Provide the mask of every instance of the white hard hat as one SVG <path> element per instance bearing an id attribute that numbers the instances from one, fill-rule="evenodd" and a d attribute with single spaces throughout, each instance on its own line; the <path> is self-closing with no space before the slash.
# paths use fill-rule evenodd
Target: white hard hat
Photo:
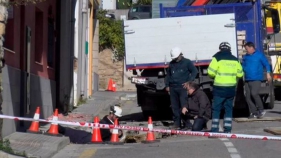
<path id="1" fill-rule="evenodd" d="M 182 52 L 180 48 L 179 47 L 176 47 L 172 48 L 170 52 L 172 60 L 173 59 L 175 59 L 175 58 L 179 57 L 179 56 Z"/>
<path id="2" fill-rule="evenodd" d="M 111 112 L 115 114 L 113 115 L 119 116 L 117 117 L 122 117 L 122 109 L 118 106 L 112 106 L 111 108 Z"/>

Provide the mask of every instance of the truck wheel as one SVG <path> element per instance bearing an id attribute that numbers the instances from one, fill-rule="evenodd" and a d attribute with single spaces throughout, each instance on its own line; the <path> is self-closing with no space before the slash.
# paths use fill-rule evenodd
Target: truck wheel
<path id="1" fill-rule="evenodd" d="M 274 107 L 275 99 L 274 90 L 271 90 L 271 93 L 269 95 L 270 98 L 268 99 L 270 99 L 268 105 L 268 109 L 273 109 Z"/>
<path id="2" fill-rule="evenodd" d="M 274 86 L 272 82 L 270 83 L 269 84 L 270 90 L 269 94 L 268 98 L 269 96 L 269 101 L 267 105 L 268 110 L 269 109 L 273 109 L 274 108 L 275 100 Z"/>

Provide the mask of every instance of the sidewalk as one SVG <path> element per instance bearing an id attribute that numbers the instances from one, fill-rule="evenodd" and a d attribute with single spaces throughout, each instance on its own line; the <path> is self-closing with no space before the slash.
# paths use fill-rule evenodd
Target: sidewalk
<path id="1" fill-rule="evenodd" d="M 9 139 L 12 148 L 17 151 L 25 151 L 28 155 L 32 155 L 32 157 L 45 158 L 49 158 L 51 157 L 66 146 L 70 144 L 70 141 L 68 137 L 62 137 L 48 136 L 40 134 L 33 134 L 16 132 L 4 138 L 5 139 Z M 63 116 L 62 114 L 59 114 L 59 120 L 64 121 L 81 121 L 92 122 L 94 116 L 98 116 L 101 118 L 107 114 L 108 114 L 110 106 L 116 104 L 122 104 L 128 100 L 136 99 L 136 94 L 133 92 L 96 92 L 91 99 L 88 99 L 87 103 L 79 106 L 74 110 L 67 116 Z M 69 128 L 83 130 L 88 132 L 92 132 L 90 128 L 72 127 L 69 126 Z M 48 130 L 50 125 L 40 126 L 40 130 L 44 132 Z M 130 112 L 130 109 L 124 109 L 124 112 Z"/>

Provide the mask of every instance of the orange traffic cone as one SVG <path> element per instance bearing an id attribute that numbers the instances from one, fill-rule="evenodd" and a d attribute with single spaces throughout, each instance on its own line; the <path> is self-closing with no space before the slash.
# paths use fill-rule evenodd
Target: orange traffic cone
<path id="1" fill-rule="evenodd" d="M 63 136 L 57 131 L 59 131 L 58 128 L 58 123 L 51 123 L 51 125 L 48 131 L 46 132 L 48 133 L 44 133 L 47 135 L 56 136 Z M 58 109 L 55 109 L 55 111 L 53 117 L 53 121 L 58 121 Z"/>
<path id="2" fill-rule="evenodd" d="M 112 91 L 115 92 L 116 92 L 116 82 L 113 81 L 112 87 Z"/>
<path id="3" fill-rule="evenodd" d="M 113 81 L 110 77 L 108 84 L 107 92 L 108 91 L 112 91 L 113 89 Z"/>
<path id="4" fill-rule="evenodd" d="M 33 121 L 30 127 L 27 131 L 29 133 L 40 134 L 43 133 L 39 131 L 39 121 Z M 34 115 L 34 119 L 37 120 L 39 119 L 40 115 L 40 109 L 41 108 L 37 107 Z"/>
<path id="5" fill-rule="evenodd" d="M 110 142 L 108 142 L 108 144 L 121 145 L 125 144 L 123 142 L 119 142 L 119 140 L 118 129 L 114 128 L 112 133 Z M 118 125 L 118 119 L 115 119 L 114 124 L 114 125 Z"/>
<path id="6" fill-rule="evenodd" d="M 96 144 L 104 143 L 103 142 L 101 136 L 100 128 L 98 127 L 93 127 L 93 129 L 91 143 Z M 94 119 L 94 124 L 97 125 L 99 124 L 99 117 L 96 116 Z"/>
<path id="7" fill-rule="evenodd" d="M 160 142 L 160 140 L 155 140 L 155 137 L 153 132 L 150 131 L 154 128 L 153 127 L 152 119 L 150 116 L 148 119 L 148 125 L 149 131 L 147 132 L 147 136 L 146 141 L 142 141 L 142 143 L 151 143 Z"/>

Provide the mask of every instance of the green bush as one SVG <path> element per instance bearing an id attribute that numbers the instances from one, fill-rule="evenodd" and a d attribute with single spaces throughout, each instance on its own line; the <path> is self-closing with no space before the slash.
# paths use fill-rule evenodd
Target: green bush
<path id="1" fill-rule="evenodd" d="M 97 17 L 99 21 L 99 44 L 100 50 L 109 49 L 113 50 L 113 53 L 116 60 L 121 60 L 124 58 L 125 50 L 124 40 L 123 29 L 123 21 L 121 20 L 114 20 L 106 17 L 106 14 L 109 12 L 106 10 L 99 9 L 98 12 Z"/>
<path id="2" fill-rule="evenodd" d="M 137 4 L 147 5 L 151 5 L 152 4 L 152 0 L 138 0 Z"/>
<path id="3" fill-rule="evenodd" d="M 19 156 L 26 157 L 26 153 L 24 152 L 16 152 L 12 149 L 10 145 L 10 141 L 7 139 L 3 141 L 0 141 L 0 150 L 1 150 L 9 154 L 15 155 Z"/>

